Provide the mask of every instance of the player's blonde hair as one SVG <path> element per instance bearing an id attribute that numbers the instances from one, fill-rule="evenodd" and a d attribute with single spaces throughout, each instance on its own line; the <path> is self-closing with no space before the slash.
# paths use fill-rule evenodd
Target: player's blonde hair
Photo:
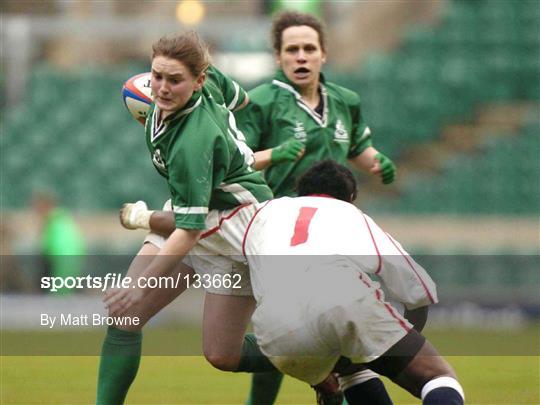
<path id="1" fill-rule="evenodd" d="M 186 66 L 194 77 L 197 77 L 207 69 L 210 63 L 210 57 L 208 47 L 195 31 L 188 31 L 184 33 L 169 35 L 162 37 L 152 45 L 152 60 L 158 56 L 162 56 L 180 61 Z"/>

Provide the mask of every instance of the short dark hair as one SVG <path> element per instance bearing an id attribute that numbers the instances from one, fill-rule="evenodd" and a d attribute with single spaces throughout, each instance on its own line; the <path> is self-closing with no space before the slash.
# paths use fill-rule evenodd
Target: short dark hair
<path id="1" fill-rule="evenodd" d="M 282 43 L 282 35 L 284 30 L 293 26 L 308 26 L 314 29 L 318 33 L 319 41 L 322 50 L 326 52 L 326 40 L 324 23 L 312 15 L 295 11 L 285 11 L 276 15 L 273 20 L 271 32 L 272 40 L 272 44 L 275 52 L 279 53 L 281 51 Z"/>
<path id="2" fill-rule="evenodd" d="M 348 168 L 332 160 L 324 160 L 315 164 L 300 177 L 297 184 L 297 191 L 299 196 L 306 196 L 316 194 L 325 194 L 347 202 L 351 202 L 355 200 L 357 195 L 357 185 L 355 177 Z"/>
<path id="3" fill-rule="evenodd" d="M 203 72 L 207 69 L 210 63 L 210 58 L 207 45 L 199 36 L 195 31 L 188 31 L 184 33 L 164 36 L 154 43 L 152 47 L 152 60 L 158 56 L 162 56 L 180 61 L 186 66 L 194 77 L 198 77 Z"/>

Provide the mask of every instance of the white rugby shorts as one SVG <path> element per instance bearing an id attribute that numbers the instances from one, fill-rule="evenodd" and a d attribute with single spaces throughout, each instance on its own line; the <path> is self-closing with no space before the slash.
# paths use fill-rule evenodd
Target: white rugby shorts
<path id="1" fill-rule="evenodd" d="M 226 211 L 211 210 L 206 217 L 206 228 L 203 232 L 198 243 L 183 260 L 185 264 L 193 268 L 200 277 L 201 286 L 208 292 L 216 294 L 242 296 L 249 296 L 253 295 L 251 287 L 249 268 L 242 254 L 242 243 L 246 227 L 255 211 L 255 205 L 250 204 L 239 206 Z M 161 249 L 167 239 L 151 231 L 145 238 L 144 242 L 153 244 Z M 171 203 L 169 199 L 163 206 L 164 211 L 172 211 Z"/>
<path id="2" fill-rule="evenodd" d="M 384 300 L 384 294 L 374 282 L 363 272 L 342 270 L 331 272 L 327 269 L 313 270 L 306 271 L 306 284 L 303 291 L 297 288 L 283 289 L 279 297 L 270 297 L 258 307 L 253 316 L 254 331 L 259 345 L 262 351 L 280 371 L 313 385 L 320 383 L 328 376 L 340 356 L 345 356 L 359 363 L 370 362 L 382 355 L 408 333 L 412 326 L 399 312 Z"/>

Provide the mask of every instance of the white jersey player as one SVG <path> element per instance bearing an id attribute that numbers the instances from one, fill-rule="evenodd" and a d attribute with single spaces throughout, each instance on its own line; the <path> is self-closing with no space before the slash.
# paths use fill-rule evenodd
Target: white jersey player
<path id="1" fill-rule="evenodd" d="M 308 171 L 299 182 L 297 199 L 286 197 L 259 204 L 244 234 L 241 251 L 249 261 L 252 286 L 257 305 L 252 321 L 259 346 L 279 370 L 314 385 L 319 384 L 333 371 L 340 356 L 345 356 L 354 362 L 363 363 L 375 371 L 387 376 L 423 400 L 425 404 L 463 404 L 464 395 L 451 367 L 396 309 L 387 302 L 378 284 L 372 281 L 368 274 L 378 275 L 393 298 L 403 303 L 409 312 L 437 302 L 435 284 L 423 268 L 412 259 L 397 241 L 379 227 L 373 220 L 350 203 L 354 198 L 356 190 L 354 178 L 346 168 L 331 161 L 323 161 Z M 345 377 L 345 395 L 351 405 L 363 399 L 354 395 L 355 376 Z"/>
<path id="2" fill-rule="evenodd" d="M 309 256 L 294 260 L 316 268 L 330 266 L 334 263 L 339 267 L 347 268 L 354 272 L 355 279 L 359 279 L 363 272 L 377 275 L 389 290 L 392 297 L 412 309 L 436 303 L 437 299 L 435 284 L 423 268 L 412 259 L 398 242 L 385 232 L 367 215 L 351 204 L 328 196 L 305 196 L 295 198 L 285 197 L 260 204 L 260 208 L 255 216 L 245 237 L 244 253 L 250 257 L 257 270 L 252 272 L 252 284 L 258 299 L 268 298 L 273 294 L 284 288 L 283 284 L 290 284 L 305 276 L 303 270 L 294 266 L 275 270 L 272 261 L 290 260 L 290 256 Z M 332 271 L 326 271 L 328 279 L 338 276 Z M 330 284 L 322 286 L 327 289 Z"/>
<path id="3" fill-rule="evenodd" d="M 376 225 L 374 221 L 351 204 L 328 196 L 306 196 L 295 198 L 284 197 L 261 205 L 244 238 L 244 252 L 248 259 L 251 271 L 251 281 L 257 307 L 252 319 L 256 336 L 263 352 L 272 359 L 281 370 L 314 385 L 322 381 L 331 371 L 338 357 L 342 355 L 363 363 L 375 360 L 408 333 L 412 326 L 397 310 L 385 301 L 384 294 L 367 274 L 377 274 L 392 296 L 411 310 L 437 302 L 436 286 L 424 269 L 413 260 L 393 238 Z M 298 362 L 298 356 L 327 356 L 324 367 L 308 367 L 302 362 Z"/>

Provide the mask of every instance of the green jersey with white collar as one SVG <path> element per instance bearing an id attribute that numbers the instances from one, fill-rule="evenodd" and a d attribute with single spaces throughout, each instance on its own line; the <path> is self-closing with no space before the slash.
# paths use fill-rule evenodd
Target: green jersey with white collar
<path id="1" fill-rule="evenodd" d="M 234 116 L 226 107 L 232 103 L 222 104 L 225 99 L 219 94 L 220 85 L 216 80 L 216 75 L 208 74 L 202 90 L 194 93 L 184 108 L 164 119 L 160 120 L 160 112 L 156 105 L 152 104 L 146 122 L 145 130 L 147 143 L 154 165 L 160 174 L 166 178 L 170 189 L 177 228 L 190 229 L 204 229 L 206 216 L 209 210 L 224 210 L 233 208 L 244 203 L 257 203 L 273 197 L 261 174 L 250 168 L 253 159 L 252 152 L 246 144 L 243 135 L 236 127 Z"/>
<path id="2" fill-rule="evenodd" d="M 249 92 L 250 102 L 247 107 L 235 114 L 239 127 L 246 137 L 248 144 L 255 152 L 275 147 L 292 138 L 300 140 L 305 143 L 306 152 L 300 160 L 293 162 L 286 162 L 270 166 L 265 171 L 265 177 L 276 197 L 295 195 L 294 188 L 298 177 L 316 162 L 325 159 L 332 159 L 342 164 L 358 155 L 371 145 L 371 134 L 362 117 L 359 96 L 354 92 L 333 83 L 327 82 L 321 74 L 320 89 L 322 108 L 320 115 L 302 101 L 299 93 L 282 71 L 278 71 L 272 82 L 261 85 Z"/>

